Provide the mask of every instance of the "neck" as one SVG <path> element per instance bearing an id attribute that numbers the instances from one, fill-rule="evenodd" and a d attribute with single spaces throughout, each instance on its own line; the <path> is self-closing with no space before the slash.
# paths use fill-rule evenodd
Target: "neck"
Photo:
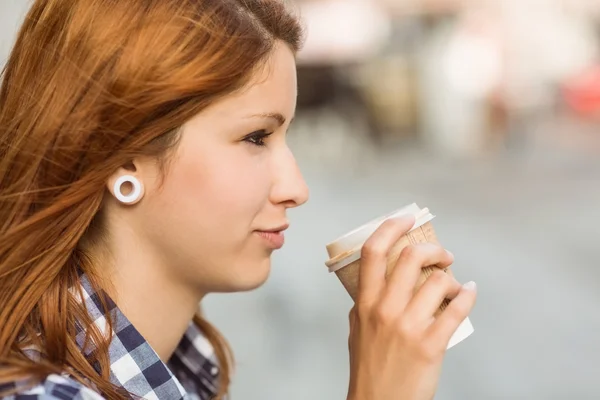
<path id="1" fill-rule="evenodd" d="M 114 232 L 107 246 L 108 250 L 102 258 L 102 278 L 110 282 L 110 287 L 105 288 L 122 312 L 142 335 L 156 352 L 162 361 L 166 363 L 171 357 L 188 327 L 190 322 L 199 309 L 199 305 L 202 295 L 193 291 L 168 273 L 169 267 L 152 250 L 149 246 L 131 235 L 120 235 Z"/>

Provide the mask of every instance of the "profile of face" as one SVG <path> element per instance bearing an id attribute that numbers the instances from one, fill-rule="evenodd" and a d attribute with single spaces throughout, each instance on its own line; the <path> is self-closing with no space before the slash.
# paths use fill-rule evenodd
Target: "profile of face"
<path id="1" fill-rule="evenodd" d="M 282 246 L 283 231 L 288 225 L 287 210 L 305 203 L 308 198 L 308 190 L 292 154 L 286 143 L 286 133 L 295 112 L 297 92 L 296 66 L 293 52 L 284 43 L 277 43 L 265 66 L 257 72 L 247 87 L 214 103 L 182 126 L 180 141 L 169 162 L 164 177 L 155 161 L 146 159 L 134 159 L 132 167 L 118 170 L 107 184 L 110 191 L 118 178 L 127 174 L 135 176 L 144 186 L 143 197 L 135 205 L 122 205 L 111 196 L 107 209 L 111 234 L 134 236 L 135 251 L 144 251 L 164 270 L 160 275 L 202 292 L 228 292 L 249 290 L 261 285 L 269 276 L 272 252 Z"/>

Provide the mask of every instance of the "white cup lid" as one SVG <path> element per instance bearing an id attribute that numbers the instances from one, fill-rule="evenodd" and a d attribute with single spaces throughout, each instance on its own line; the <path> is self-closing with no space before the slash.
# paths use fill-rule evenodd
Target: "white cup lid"
<path id="1" fill-rule="evenodd" d="M 411 214 L 415 215 L 416 221 L 411 231 L 419 227 L 432 220 L 434 217 L 426 207 L 422 209 L 414 203 L 381 217 L 379 217 L 349 232 L 330 243 L 326 246 L 330 259 L 325 263 L 329 268 L 330 272 L 334 272 L 346 266 L 360 258 L 360 251 L 363 244 L 378 228 L 384 222 L 389 219 L 399 217 L 403 215 Z"/>

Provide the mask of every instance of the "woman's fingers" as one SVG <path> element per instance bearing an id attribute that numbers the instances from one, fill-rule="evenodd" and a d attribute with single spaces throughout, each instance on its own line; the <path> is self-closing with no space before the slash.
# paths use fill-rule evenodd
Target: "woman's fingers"
<path id="1" fill-rule="evenodd" d="M 423 340 L 429 342 L 431 348 L 443 350 L 458 327 L 469 314 L 475 303 L 476 294 L 473 288 L 461 286 L 452 276 L 441 270 L 451 265 L 454 260 L 452 254 L 437 244 L 423 243 L 408 246 L 402 251 L 394 268 L 386 279 L 388 259 L 392 247 L 414 226 L 415 219 L 412 215 L 388 220 L 382 224 L 365 243 L 361 252 L 361 266 L 359 274 L 359 293 L 356 309 L 366 316 L 368 321 L 380 321 L 373 316 L 382 317 L 384 327 L 389 321 L 394 321 L 406 329 L 411 327 L 423 335 Z M 416 292 L 415 289 L 424 267 L 440 267 L 432 273 Z M 354 309 L 350 316 L 351 332 L 359 320 Z M 447 307 L 435 318 L 440 306 L 445 299 L 452 299 Z M 414 332 L 408 336 L 415 336 Z"/>
<path id="2" fill-rule="evenodd" d="M 451 299 L 456 297 L 461 290 L 462 286 L 455 278 L 439 269 L 433 272 L 417 292 L 409 303 L 405 310 L 407 318 L 429 324 L 432 320 L 434 315 L 439 309 L 442 303 L 446 299 Z"/>
<path id="3" fill-rule="evenodd" d="M 359 302 L 375 302 L 381 295 L 386 283 L 387 257 L 394 244 L 414 226 L 415 218 L 412 214 L 398 218 L 390 219 L 384 222 L 363 245 L 361 253 L 361 266 L 359 270 Z"/>
<path id="4" fill-rule="evenodd" d="M 385 296 L 385 302 L 400 308 L 404 309 L 414 296 L 414 289 L 417 284 L 423 268 L 430 266 L 436 266 L 444 269 L 453 263 L 453 255 L 440 246 L 432 243 L 421 243 L 409 246 L 402 250 L 397 263 L 393 270 L 388 277 Z"/>
<path id="5" fill-rule="evenodd" d="M 445 309 L 435 320 L 429 328 L 431 343 L 441 343 L 446 346 L 452 336 L 459 326 L 468 316 L 471 312 L 475 304 L 477 296 L 475 282 L 471 282 L 462 286 L 458 294 L 449 304 Z"/>

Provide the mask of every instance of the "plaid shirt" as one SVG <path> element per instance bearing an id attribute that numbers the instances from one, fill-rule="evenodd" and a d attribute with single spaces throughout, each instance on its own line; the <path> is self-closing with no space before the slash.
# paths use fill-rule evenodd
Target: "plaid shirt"
<path id="1" fill-rule="evenodd" d="M 112 340 L 109 347 L 110 369 L 110 378 L 112 383 L 128 391 L 135 396 L 147 400 L 206 400 L 214 398 L 218 391 L 217 385 L 219 370 L 213 347 L 196 326 L 191 323 L 172 357 L 167 364 L 163 363 L 148 343 L 113 302 L 109 301 L 108 307 L 113 319 Z M 6 400 L 100 400 L 104 399 L 100 394 L 89 387 L 84 386 L 67 375 L 50 375 L 43 381 L 33 388 L 20 390 L 18 394 L 3 398 Z M 85 303 L 90 315 L 102 332 L 107 328 L 106 319 L 98 294 L 94 292 L 88 279 L 82 274 L 81 281 Z M 85 331 L 79 329 L 76 340 L 82 350 L 84 346 Z M 34 349 L 26 349 L 25 353 L 33 359 L 40 358 L 40 353 Z M 16 382 L 7 386 L 19 389 L 22 383 Z M 85 356 L 91 354 L 91 349 L 85 349 Z M 2 385 L 0 392 L 8 387 Z"/>

